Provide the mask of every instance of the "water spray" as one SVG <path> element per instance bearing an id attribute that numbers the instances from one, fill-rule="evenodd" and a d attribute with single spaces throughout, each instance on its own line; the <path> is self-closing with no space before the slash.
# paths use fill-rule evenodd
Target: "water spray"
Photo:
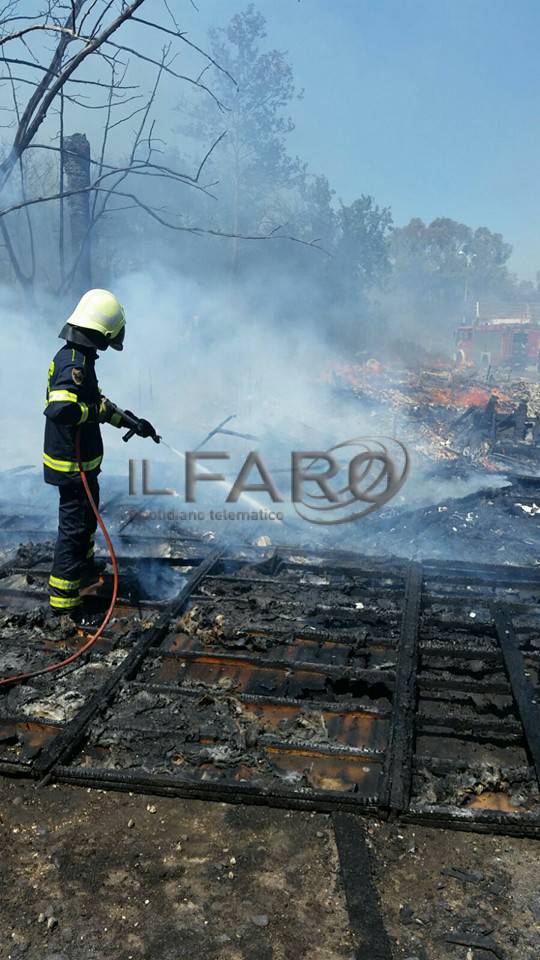
<path id="1" fill-rule="evenodd" d="M 266 512 L 266 508 L 257 500 L 247 494 L 241 493 L 238 500 L 242 501 L 252 509 L 258 512 Z M 160 437 L 160 442 L 185 463 L 185 454 L 181 452 Z M 229 488 L 225 481 L 215 481 L 229 494 Z M 270 521 L 283 526 L 283 521 L 273 516 L 269 516 Z M 199 464 L 199 469 L 205 474 L 212 475 L 211 471 Z M 245 436 L 251 438 L 247 435 L 235 434 L 231 431 L 226 432 L 236 436 Z M 215 429 L 209 436 L 213 435 L 219 431 Z M 195 450 L 200 449 L 200 445 Z"/>

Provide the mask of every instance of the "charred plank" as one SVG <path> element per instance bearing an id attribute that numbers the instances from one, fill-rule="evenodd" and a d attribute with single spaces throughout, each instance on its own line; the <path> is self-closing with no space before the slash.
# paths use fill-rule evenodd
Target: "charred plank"
<path id="1" fill-rule="evenodd" d="M 529 677 L 521 650 L 515 634 L 513 623 L 505 610 L 498 605 L 494 611 L 496 628 L 502 650 L 505 665 L 511 685 L 513 695 L 523 727 L 528 749 L 535 767 L 537 780 L 540 787 L 540 711 L 536 697 L 535 689 Z"/>
<path id="2" fill-rule="evenodd" d="M 398 661 L 393 699 L 393 713 L 392 726 L 389 741 L 389 761 L 386 794 L 387 802 L 391 809 L 402 810 L 408 806 L 411 788 L 416 696 L 417 653 L 422 586 L 422 565 L 413 561 L 409 568 L 406 579 Z"/>

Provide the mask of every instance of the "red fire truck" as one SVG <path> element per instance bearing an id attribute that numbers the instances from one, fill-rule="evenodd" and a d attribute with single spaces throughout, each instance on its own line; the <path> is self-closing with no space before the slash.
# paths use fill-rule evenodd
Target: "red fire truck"
<path id="1" fill-rule="evenodd" d="M 457 328 L 455 334 L 456 347 L 455 360 L 460 365 L 472 365 L 480 367 L 497 366 L 525 367 L 538 364 L 540 349 L 540 325 L 529 318 L 498 318 L 489 320 L 477 320 L 472 323 L 464 323 Z"/>

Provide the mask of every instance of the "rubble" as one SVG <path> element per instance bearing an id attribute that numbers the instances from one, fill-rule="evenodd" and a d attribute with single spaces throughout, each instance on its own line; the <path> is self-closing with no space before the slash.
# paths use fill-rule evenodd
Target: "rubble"
<path id="1" fill-rule="evenodd" d="M 506 471 L 509 462 L 516 466 L 522 462 L 525 470 L 540 462 L 540 384 L 519 379 L 509 380 L 507 374 L 499 374 L 504 382 L 497 386 L 493 371 L 481 380 L 474 370 L 438 369 L 419 372 L 409 369 L 405 370 L 368 362 L 364 364 L 338 364 L 325 374 L 325 380 L 343 395 L 349 391 L 372 416 L 378 411 L 392 412 L 400 438 L 411 445 L 415 452 L 433 461 L 442 460 L 456 461 L 462 458 L 494 471 Z"/>

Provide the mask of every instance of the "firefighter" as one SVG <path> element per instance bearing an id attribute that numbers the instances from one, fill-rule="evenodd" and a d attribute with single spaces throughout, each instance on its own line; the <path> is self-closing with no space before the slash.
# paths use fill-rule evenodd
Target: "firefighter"
<path id="1" fill-rule="evenodd" d="M 100 423 L 109 423 L 118 428 L 126 426 L 123 413 L 100 392 L 95 370 L 95 362 L 99 352 L 111 347 L 119 351 L 123 349 L 125 318 L 123 308 L 115 296 L 106 290 L 95 289 L 86 292 L 58 335 L 65 341 L 49 366 L 45 408 L 44 413 L 46 418 L 43 457 L 45 482 L 59 487 L 59 515 L 58 532 L 49 584 L 50 611 L 58 615 L 68 614 L 75 622 L 82 618 L 82 603 L 79 593 L 79 587 L 96 581 L 107 564 L 94 558 L 94 539 L 97 521 L 88 501 L 80 475 L 76 449 L 76 435 L 79 430 L 81 466 L 86 475 L 95 504 L 99 504 L 99 475 L 103 452 Z M 135 432 L 142 437 L 157 437 L 155 429 L 147 420 L 136 418 L 137 426 Z M 124 412 L 133 419 L 130 411 Z"/>

